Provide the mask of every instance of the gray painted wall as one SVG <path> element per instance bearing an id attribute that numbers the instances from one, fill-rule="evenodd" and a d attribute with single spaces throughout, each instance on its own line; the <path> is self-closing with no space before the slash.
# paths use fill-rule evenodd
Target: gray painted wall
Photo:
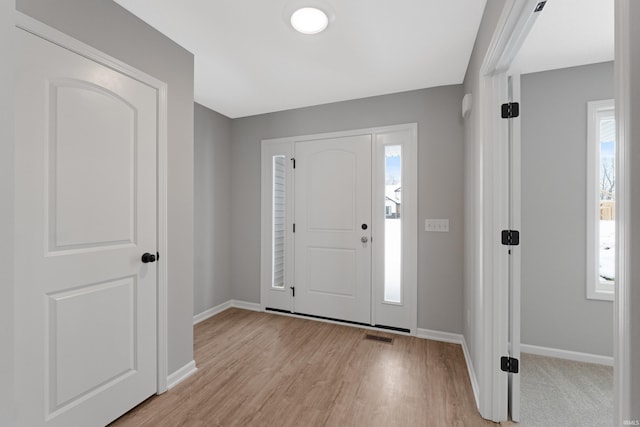
<path id="1" fill-rule="evenodd" d="M 231 119 L 195 103 L 194 118 L 194 175 L 194 220 L 196 233 L 194 237 L 195 253 L 194 292 L 193 313 L 197 314 L 230 300 L 231 296 L 230 262 L 231 238 L 230 228 L 231 218 Z"/>
<path id="2" fill-rule="evenodd" d="M 628 20 L 627 26 L 630 30 L 630 65 L 629 81 L 631 86 L 629 105 L 630 109 L 628 117 L 632 119 L 628 122 L 630 141 L 629 164 L 634 165 L 630 170 L 629 188 L 630 192 L 630 209 L 629 254 L 630 272 L 628 283 L 630 340 L 630 394 L 629 398 L 630 408 L 625 418 L 629 420 L 640 420 L 640 266 L 638 255 L 640 251 L 640 168 L 636 166 L 640 165 L 640 28 L 637 24 L 640 20 L 640 2 L 634 1 L 629 1 L 629 13 L 622 18 Z"/>
<path id="3" fill-rule="evenodd" d="M 465 220 L 464 271 L 464 325 L 463 334 L 469 350 L 471 359 L 480 387 L 484 387 L 482 382 L 490 380 L 490 373 L 479 372 L 483 348 L 481 348 L 485 332 L 481 329 L 483 313 L 482 309 L 483 287 L 481 269 L 482 262 L 481 239 L 482 197 L 481 186 L 482 180 L 480 136 L 480 100 L 479 96 L 480 80 L 480 68 L 507 0 L 489 0 L 486 5 L 463 84 L 464 92 L 473 94 L 473 102 L 471 114 L 464 122 L 464 216 Z"/>
<path id="4" fill-rule="evenodd" d="M 18 10 L 153 76 L 168 84 L 168 237 L 170 252 L 163 257 L 168 263 L 168 352 L 169 374 L 193 360 L 193 335 L 192 331 L 193 299 L 193 147 L 193 55 L 113 2 L 102 0 L 17 0 L 16 5 Z"/>
<path id="5" fill-rule="evenodd" d="M 14 222 L 13 187 L 14 171 L 13 156 L 13 49 L 12 36 L 14 3 L 10 0 L 1 0 L 0 5 L 0 58 L 3 58 L 3 63 L 0 67 L 0 201 L 0 268 L 0 344 L 0 419 L 0 426 L 13 426 L 13 407 L 14 363 L 13 346 L 14 340 L 13 271 L 14 266 L 13 251 Z"/>
<path id="6" fill-rule="evenodd" d="M 260 303 L 260 156 L 262 139 L 320 133 L 414 122 L 418 122 L 418 197 L 419 201 L 418 222 L 418 327 L 457 333 L 462 332 L 462 281 L 463 225 L 463 128 L 459 111 L 462 94 L 461 85 L 455 85 L 336 103 L 232 120 L 232 176 L 231 262 L 232 294 L 234 299 L 256 303 Z M 446 233 L 424 233 L 424 218 L 450 218 L 450 231 Z"/>
<path id="7" fill-rule="evenodd" d="M 586 249 L 587 101 L 614 98 L 613 62 L 603 63 L 523 75 L 521 79 L 522 173 L 522 280 L 521 285 L 522 343 L 554 348 L 609 356 L 613 356 L 613 305 L 612 301 L 590 300 L 586 298 Z"/>

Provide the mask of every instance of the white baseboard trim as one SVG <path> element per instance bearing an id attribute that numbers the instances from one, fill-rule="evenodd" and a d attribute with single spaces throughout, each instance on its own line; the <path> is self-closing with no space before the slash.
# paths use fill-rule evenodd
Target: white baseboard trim
<path id="1" fill-rule="evenodd" d="M 254 311 L 262 311 L 262 308 L 260 304 L 246 302 L 238 300 L 231 300 L 206 310 L 198 314 L 193 316 L 193 324 L 195 325 L 226 310 L 231 307 Z"/>
<path id="2" fill-rule="evenodd" d="M 479 387 L 477 379 L 471 358 L 466 341 L 463 335 L 462 337 L 462 345 L 463 351 L 472 388 L 477 408 L 480 409 L 479 402 Z"/>
<path id="3" fill-rule="evenodd" d="M 237 300 L 230 300 L 231 307 L 254 311 L 263 311 L 261 304 L 257 303 L 253 303 Z"/>
<path id="4" fill-rule="evenodd" d="M 603 365 L 610 366 L 614 366 L 614 361 L 613 357 L 572 351 L 552 348 L 538 346 L 525 344 L 521 344 L 521 353 L 526 353 L 569 360 Z"/>
<path id="5" fill-rule="evenodd" d="M 232 302 L 231 300 L 204 311 L 198 314 L 193 317 L 193 325 L 197 324 L 223 311 L 224 311 L 232 306 Z"/>
<path id="6" fill-rule="evenodd" d="M 424 329 L 418 328 L 416 336 L 419 338 L 450 343 L 462 344 L 463 340 L 463 335 L 459 334 L 444 332 L 434 330 Z"/>
<path id="7" fill-rule="evenodd" d="M 170 389 L 177 385 L 196 372 L 197 368 L 194 360 L 193 360 L 181 368 L 169 375 L 167 379 L 167 388 Z"/>
<path id="8" fill-rule="evenodd" d="M 477 408 L 479 408 L 479 386 L 466 341 L 464 335 L 433 330 L 417 328 L 417 337 L 419 338 L 457 344 L 461 345 L 467 367 L 467 370 L 471 384 Z"/>

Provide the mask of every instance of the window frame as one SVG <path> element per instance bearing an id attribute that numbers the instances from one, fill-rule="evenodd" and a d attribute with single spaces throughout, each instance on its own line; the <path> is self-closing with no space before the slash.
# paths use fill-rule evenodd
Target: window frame
<path id="1" fill-rule="evenodd" d="M 600 120 L 615 118 L 615 103 L 614 99 L 587 102 L 588 111 L 587 124 L 588 128 L 587 137 L 587 165 L 586 206 L 587 214 L 586 269 L 587 273 L 586 282 L 587 299 L 613 301 L 616 281 L 610 283 L 601 281 L 599 264 L 600 224 Z M 616 149 L 615 153 L 616 161 L 618 153 Z"/>

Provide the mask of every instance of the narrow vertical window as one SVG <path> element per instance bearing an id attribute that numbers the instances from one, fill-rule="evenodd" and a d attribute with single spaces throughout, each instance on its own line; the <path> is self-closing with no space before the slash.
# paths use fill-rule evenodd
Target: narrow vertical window
<path id="1" fill-rule="evenodd" d="M 384 302 L 401 303 L 402 289 L 402 193 L 402 147 L 398 145 L 387 145 L 385 149 L 385 190 L 384 253 Z"/>
<path id="2" fill-rule="evenodd" d="M 593 299 L 613 300 L 615 276 L 616 225 L 615 221 L 616 201 L 616 132 L 614 104 L 613 100 L 588 102 L 587 188 L 587 297 Z"/>
<path id="3" fill-rule="evenodd" d="M 273 156 L 273 164 L 272 213 L 272 287 L 277 288 L 284 288 L 285 255 L 286 213 L 286 160 L 284 155 Z"/>

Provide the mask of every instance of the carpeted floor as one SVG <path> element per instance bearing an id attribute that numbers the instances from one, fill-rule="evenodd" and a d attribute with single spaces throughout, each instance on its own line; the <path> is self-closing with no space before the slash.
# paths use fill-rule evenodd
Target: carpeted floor
<path id="1" fill-rule="evenodd" d="M 522 353 L 521 358 L 521 421 L 519 425 L 524 427 L 587 426 L 607 427 L 613 425 L 613 367 L 577 362 Z"/>

